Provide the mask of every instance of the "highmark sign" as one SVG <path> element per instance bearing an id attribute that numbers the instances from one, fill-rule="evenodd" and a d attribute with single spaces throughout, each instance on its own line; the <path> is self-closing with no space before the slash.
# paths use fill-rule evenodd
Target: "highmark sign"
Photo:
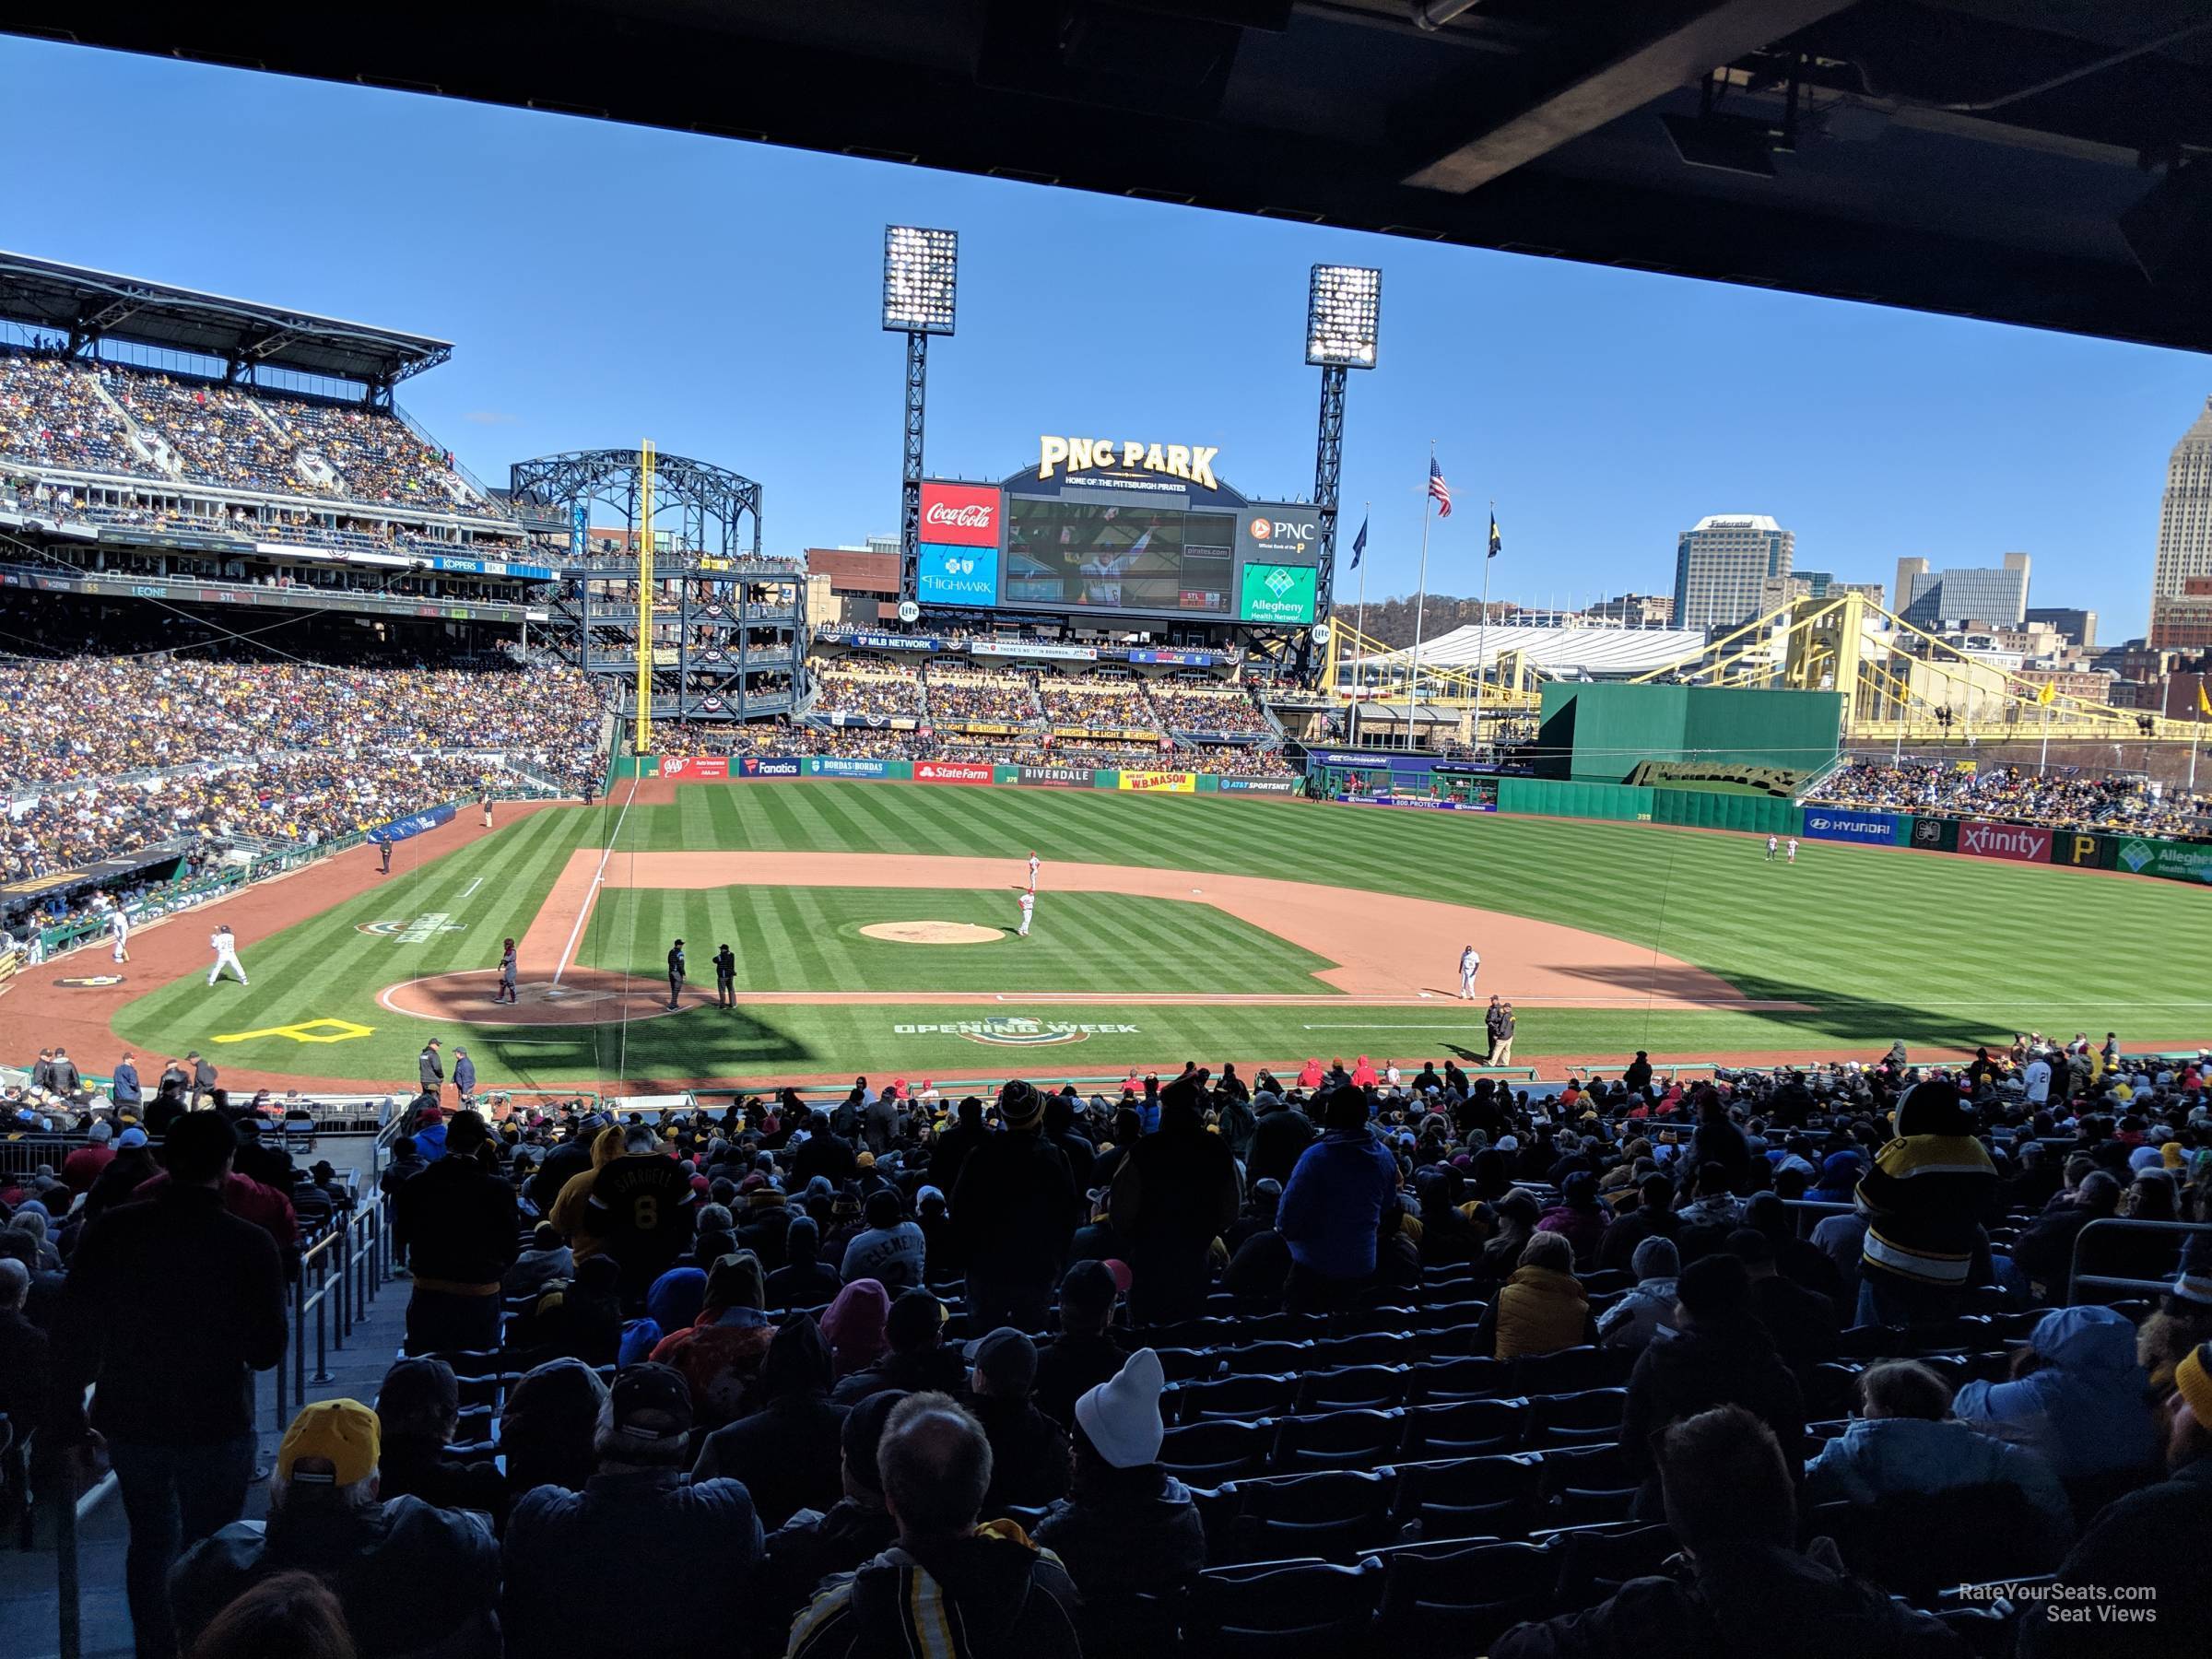
<path id="1" fill-rule="evenodd" d="M 1058 467 L 1069 474 L 1097 470 L 1145 471 L 1182 478 L 1211 490 L 1219 488 L 1211 466 L 1220 452 L 1218 446 L 1147 443 L 1142 441 L 1041 435 L 1038 479 L 1050 480 Z"/>

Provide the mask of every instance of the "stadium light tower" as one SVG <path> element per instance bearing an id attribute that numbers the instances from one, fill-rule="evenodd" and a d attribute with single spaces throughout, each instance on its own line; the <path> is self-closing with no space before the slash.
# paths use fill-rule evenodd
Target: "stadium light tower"
<path id="1" fill-rule="evenodd" d="M 906 358 L 900 527 L 900 599 L 912 600 L 917 592 L 921 487 L 923 472 L 927 338 L 932 335 L 951 335 L 955 331 L 959 237 L 957 231 L 893 225 L 885 229 L 882 328 L 906 335 Z"/>
<path id="2" fill-rule="evenodd" d="M 1313 496 L 1322 526 L 1317 580 L 1316 622 L 1327 621 L 1332 610 L 1345 399 L 1348 371 L 1375 368 L 1378 344 L 1381 272 L 1368 267 L 1319 264 L 1312 266 L 1306 334 L 1306 361 L 1323 370 Z M 1312 662 L 1310 641 L 1301 646 L 1301 666 Z"/>

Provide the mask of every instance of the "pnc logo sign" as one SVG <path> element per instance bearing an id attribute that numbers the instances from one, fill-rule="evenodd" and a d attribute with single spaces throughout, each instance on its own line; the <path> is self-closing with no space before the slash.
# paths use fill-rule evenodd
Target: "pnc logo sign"
<path id="1" fill-rule="evenodd" d="M 1106 469 L 1151 472 L 1184 479 L 1210 490 L 1219 488 L 1211 465 L 1219 453 L 1218 446 L 1147 443 L 1139 441 L 1115 441 L 1103 439 L 1040 435 L 1039 480 L 1050 480 L 1060 468 L 1068 473 Z"/>

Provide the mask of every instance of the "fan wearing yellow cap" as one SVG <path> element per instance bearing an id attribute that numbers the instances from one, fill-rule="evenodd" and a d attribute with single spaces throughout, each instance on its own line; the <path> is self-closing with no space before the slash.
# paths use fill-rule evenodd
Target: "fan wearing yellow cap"
<path id="1" fill-rule="evenodd" d="M 168 1586 L 181 1647 L 188 1650 L 214 1617 L 253 1583 L 281 1571 L 304 1571 L 323 1581 L 337 1594 L 360 1659 L 434 1649 L 460 1653 L 498 1650 L 499 1549 L 485 1517 L 469 1512 L 438 1509 L 410 1495 L 383 1500 L 379 1492 L 380 1424 L 375 1412 L 357 1400 L 343 1398 L 310 1403 L 297 1415 L 282 1440 L 270 1486 L 270 1512 L 265 1524 L 234 1523 L 194 1545 L 172 1571 Z"/>

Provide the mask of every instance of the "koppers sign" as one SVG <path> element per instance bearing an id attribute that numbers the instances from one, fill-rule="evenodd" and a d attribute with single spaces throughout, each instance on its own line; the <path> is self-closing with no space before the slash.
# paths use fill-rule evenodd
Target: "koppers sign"
<path id="1" fill-rule="evenodd" d="M 2021 862 L 2049 862 L 2053 831 L 2047 828 L 1968 819 L 1959 827 L 1957 852 L 1967 854 Z"/>
<path id="2" fill-rule="evenodd" d="M 670 779 L 726 781 L 730 775 L 730 763 L 727 757 L 705 757 L 698 758 L 666 757 L 661 762 L 660 776 Z"/>
<path id="3" fill-rule="evenodd" d="M 1847 812 L 1807 808 L 1804 814 L 1803 833 L 1806 838 L 1888 845 L 1896 844 L 1897 818 L 1889 814 Z"/>
<path id="4" fill-rule="evenodd" d="M 925 543 L 995 549 L 999 547 L 1003 497 L 996 486 L 925 482 L 921 487 L 919 540 Z"/>
<path id="5" fill-rule="evenodd" d="M 914 775 L 917 782 L 936 783 L 989 784 L 994 781 L 994 768 L 988 764 L 928 761 L 914 762 Z"/>
<path id="6" fill-rule="evenodd" d="M 1170 793 L 1194 793 L 1195 789 L 1195 775 L 1190 772 L 1144 771 L 1123 771 L 1118 775 L 1117 787 L 1123 791 Z"/>

